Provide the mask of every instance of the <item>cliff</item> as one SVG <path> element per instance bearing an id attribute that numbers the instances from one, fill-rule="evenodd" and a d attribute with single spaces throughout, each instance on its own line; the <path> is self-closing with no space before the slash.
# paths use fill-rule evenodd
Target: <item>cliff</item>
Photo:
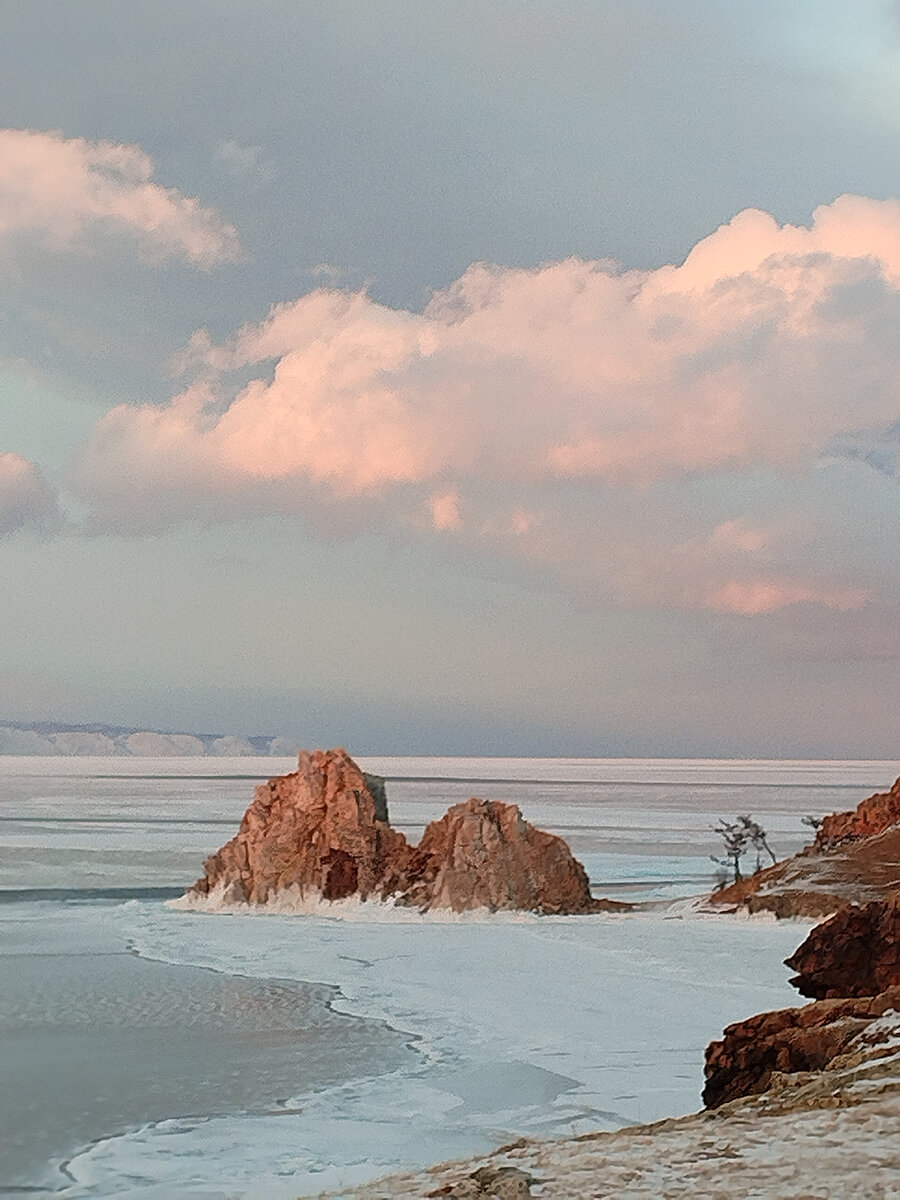
<path id="1" fill-rule="evenodd" d="M 855 810 L 831 815 L 824 818 L 812 846 L 804 854 L 823 854 L 843 844 L 879 836 L 900 822 L 900 779 L 897 779 L 888 793 L 877 793 L 863 801 Z"/>
<path id="2" fill-rule="evenodd" d="M 236 836 L 205 862 L 205 875 L 193 888 L 202 895 L 218 888 L 231 900 L 265 904 L 272 893 L 296 887 L 303 893 L 312 891 L 331 901 L 353 895 L 383 898 L 400 887 L 412 852 L 403 835 L 388 826 L 386 804 L 377 812 L 375 799 L 362 771 L 342 749 L 329 752 L 300 753 L 298 771 L 258 786 Z"/>
<path id="3" fill-rule="evenodd" d="M 815 928 L 785 964 L 797 973 L 790 983 L 815 1002 L 806 1006 L 761 1014 L 727 1027 L 722 1040 L 711 1043 L 706 1052 L 704 1103 L 713 1108 L 736 1098 L 767 1091 L 777 1076 L 791 1073 L 823 1071 L 853 1065 L 847 1054 L 863 1045 L 877 1046 L 880 1018 L 892 1015 L 895 1027 L 900 1019 L 900 900 L 896 894 L 888 900 L 844 908 Z"/>
<path id="4" fill-rule="evenodd" d="M 400 902 L 424 909 L 432 908 L 509 910 L 518 909 L 546 913 L 575 913 L 593 911 L 599 906 L 591 897 L 587 875 L 561 838 L 539 830 L 524 820 L 517 806 L 494 801 L 472 799 L 452 807 L 444 817 L 428 826 L 409 866 L 409 887 Z"/>
<path id="5" fill-rule="evenodd" d="M 806 940 L 785 963 L 798 974 L 790 981 L 803 995 L 816 1000 L 843 997 L 873 996 L 900 985 L 900 893 L 895 893 L 885 901 L 843 908 L 827 921 L 813 929 Z"/>
<path id="6" fill-rule="evenodd" d="M 727 1027 L 721 1040 L 712 1042 L 706 1050 L 704 1104 L 710 1109 L 735 1099 L 768 1091 L 776 1075 L 813 1072 L 850 1065 L 847 1059 L 839 1061 L 872 1023 L 894 1009 L 900 1009 L 900 989 L 899 985 L 878 995 L 852 999 L 832 999 L 801 1007 L 762 1013 Z"/>

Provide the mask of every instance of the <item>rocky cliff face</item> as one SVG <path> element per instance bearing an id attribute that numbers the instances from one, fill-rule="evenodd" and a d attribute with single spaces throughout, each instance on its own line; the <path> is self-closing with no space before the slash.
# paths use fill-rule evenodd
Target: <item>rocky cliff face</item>
<path id="1" fill-rule="evenodd" d="M 383 782 L 366 777 L 344 750 L 301 752 L 297 772 L 260 785 L 235 837 L 205 862 L 205 874 L 188 894 L 200 899 L 213 893 L 224 902 L 264 903 L 285 892 L 334 900 L 357 896 L 426 909 L 526 910 L 543 913 L 581 913 L 620 906 L 592 900 L 587 876 L 562 839 L 531 827 L 515 805 L 475 799 L 453 806 L 443 818 L 429 825 L 418 848 L 411 847 L 402 834 L 389 826 Z"/>
<path id="2" fill-rule="evenodd" d="M 845 907 L 814 929 L 785 964 L 798 973 L 790 983 L 816 1002 L 805 1007 L 764 1013 L 726 1028 L 723 1040 L 711 1043 L 706 1052 L 704 1103 L 713 1108 L 736 1098 L 768 1091 L 774 1077 L 801 1072 L 819 1072 L 849 1065 L 846 1056 L 853 1047 L 855 1053 L 875 1036 L 874 1022 L 893 1012 L 894 1043 L 896 1039 L 896 1010 L 900 1010 L 900 893 L 893 893 L 887 900 Z M 872 1036 L 865 1032 L 872 1025 Z"/>
<path id="3" fill-rule="evenodd" d="M 842 909 L 829 920 L 814 928 L 806 940 L 785 963 L 798 974 L 790 981 L 803 995 L 817 1000 L 838 997 L 872 996 L 900 985 L 900 892 L 885 901 L 869 903 L 861 907 L 849 906 Z"/>
<path id="4" fill-rule="evenodd" d="M 727 1027 L 722 1040 L 711 1043 L 706 1052 L 704 1103 L 710 1109 L 740 1097 L 763 1093 L 772 1085 L 774 1076 L 852 1066 L 846 1053 L 865 1043 L 865 1030 L 886 1013 L 900 1008 L 900 987 L 894 987 L 875 997 L 823 1001 L 804 1007 L 764 1013 Z"/>
<path id="5" fill-rule="evenodd" d="M 863 801 L 855 810 L 831 815 L 825 818 L 811 847 L 805 854 L 818 854 L 827 852 L 844 843 L 878 836 L 900 822 L 900 779 L 897 779 L 888 793 L 877 793 Z"/>

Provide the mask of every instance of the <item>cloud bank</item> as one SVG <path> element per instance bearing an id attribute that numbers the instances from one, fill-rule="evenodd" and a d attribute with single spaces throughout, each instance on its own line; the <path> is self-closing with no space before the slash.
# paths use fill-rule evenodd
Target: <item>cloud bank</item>
<path id="1" fill-rule="evenodd" d="M 136 241 L 142 257 L 154 263 L 176 258 L 206 269 L 242 257 L 237 231 L 214 210 L 179 192 L 152 182 L 153 162 L 138 146 L 65 137 L 61 133 L 3 128 L 0 132 L 0 247 L 22 241 L 59 252 L 90 247 L 93 238 L 115 232 Z"/>
<path id="2" fill-rule="evenodd" d="M 141 532 L 190 520 L 228 520 L 272 512 L 295 513 L 323 529 L 373 527 L 437 537 L 544 571 L 578 592 L 623 603 L 759 616 L 801 604 L 854 612 L 869 600 L 868 585 L 840 566 L 847 531 L 822 499 L 816 476 L 843 445 L 876 445 L 900 419 L 900 204 L 847 196 L 817 210 L 810 227 L 782 226 L 766 213 L 749 209 L 696 245 L 682 265 L 623 272 L 613 262 L 571 259 L 527 270 L 475 265 L 418 313 L 385 307 L 366 295 L 324 288 L 280 306 L 220 346 L 199 330 L 180 362 L 192 382 L 166 405 L 121 405 L 104 416 L 73 466 L 72 483 L 102 528 Z M 258 376 L 237 388 L 233 372 Z"/>

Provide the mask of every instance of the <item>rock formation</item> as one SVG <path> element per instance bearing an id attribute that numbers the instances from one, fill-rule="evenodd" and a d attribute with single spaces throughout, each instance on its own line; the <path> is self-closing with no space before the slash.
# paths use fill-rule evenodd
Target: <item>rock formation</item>
<path id="1" fill-rule="evenodd" d="M 368 779 L 344 750 L 301 752 L 297 771 L 257 787 L 253 801 L 244 816 L 238 834 L 204 863 L 206 874 L 192 889 L 201 895 L 220 888 L 228 900 L 264 903 L 273 893 L 296 887 L 302 895 L 309 893 L 333 900 L 357 894 L 363 899 L 386 896 L 401 887 L 412 851 L 403 835 L 389 826 L 383 788 L 378 806 Z"/>
<path id="2" fill-rule="evenodd" d="M 592 899 L 587 875 L 562 838 L 540 831 L 525 821 L 516 805 L 475 799 L 453 806 L 443 818 L 428 825 L 418 849 L 410 846 L 402 834 L 390 828 L 383 782 L 365 775 L 344 750 L 301 752 L 297 771 L 259 786 L 235 837 L 205 862 L 205 876 L 190 889 L 194 899 L 214 893 L 225 902 L 265 903 L 283 892 L 335 900 L 350 897 L 385 900 L 425 910 L 434 908 L 508 910 L 526 910 L 543 913 L 578 913 L 629 907 Z"/>
<path id="3" fill-rule="evenodd" d="M 827 921 L 813 929 L 806 940 L 785 963 L 798 974 L 790 981 L 803 995 L 816 1000 L 844 997 L 872 996 L 894 987 L 900 987 L 900 893 L 883 902 L 872 902 L 861 907 L 849 906 L 842 909 Z"/>
<path id="4" fill-rule="evenodd" d="M 900 986 L 873 997 L 826 1000 L 803 1007 L 763 1013 L 727 1027 L 722 1040 L 711 1043 L 706 1052 L 704 1103 L 710 1109 L 737 1098 L 764 1092 L 772 1085 L 774 1075 L 818 1071 L 852 1065 L 842 1058 L 867 1027 L 887 1012 L 900 1008 Z"/>
<path id="5" fill-rule="evenodd" d="M 900 783 L 899 779 L 888 793 L 877 794 L 865 800 L 854 810 L 826 817 L 813 843 L 798 854 L 718 892 L 711 899 L 716 905 L 744 905 L 752 912 L 768 910 L 780 917 L 821 917 L 835 912 L 846 904 L 863 904 L 883 899 L 900 884 Z"/>
<path id="6" fill-rule="evenodd" d="M 900 822 L 900 779 L 897 779 L 888 793 L 877 793 L 861 802 L 855 810 L 831 815 L 824 819 L 813 844 L 804 854 L 817 854 L 824 853 L 847 842 L 878 836 Z"/>
<path id="7" fill-rule="evenodd" d="M 524 820 L 517 806 L 474 798 L 450 808 L 443 818 L 429 824 L 413 857 L 409 873 L 409 887 L 401 901 L 422 908 L 525 910 L 547 913 L 581 913 L 596 909 L 585 870 L 573 857 L 564 839 L 539 830 Z"/>
<path id="8" fill-rule="evenodd" d="M 894 1040 L 900 1006 L 900 892 L 884 900 L 860 906 L 847 906 L 815 928 L 785 964 L 798 973 L 790 982 L 815 1003 L 804 1007 L 764 1013 L 726 1028 L 723 1040 L 712 1043 L 707 1049 L 703 1101 L 710 1108 L 734 1099 L 767 1091 L 774 1076 L 803 1072 L 813 1072 L 853 1065 L 845 1058 L 850 1048 L 856 1053 L 871 1038 L 862 1032 L 886 1014 L 893 1014 Z"/>

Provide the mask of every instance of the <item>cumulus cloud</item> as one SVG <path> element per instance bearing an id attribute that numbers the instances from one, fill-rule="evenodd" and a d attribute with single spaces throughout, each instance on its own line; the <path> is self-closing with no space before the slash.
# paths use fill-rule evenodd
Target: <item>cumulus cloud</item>
<path id="1" fill-rule="evenodd" d="M 768 214 L 749 209 L 699 243 L 683 263 L 646 271 L 622 271 L 612 262 L 572 259 L 527 270 L 475 265 L 418 313 L 392 309 L 361 294 L 322 288 L 276 309 L 220 346 L 199 330 L 181 361 L 196 380 L 165 406 L 121 405 L 102 419 L 74 467 L 74 485 L 108 528 L 156 528 L 191 517 L 213 520 L 276 510 L 322 520 L 322 513 L 352 513 L 355 521 L 454 537 L 455 544 L 507 555 L 626 603 L 665 604 L 729 614 L 759 615 L 802 604 L 853 612 L 869 599 L 864 584 L 841 578 L 812 508 L 798 525 L 789 509 L 757 518 L 745 496 L 747 479 L 803 480 L 840 446 L 888 435 L 900 417 L 900 204 L 847 196 L 817 210 L 810 227 L 781 226 Z M 715 481 L 715 502 L 696 503 L 697 480 Z M 258 376 L 237 390 L 230 385 L 233 372 Z"/>
<path id="2" fill-rule="evenodd" d="M 0 538 L 22 529 L 48 529 L 53 527 L 58 519 L 56 496 L 36 465 L 15 453 L 0 453 Z"/>
<path id="3" fill-rule="evenodd" d="M 116 232 L 137 241 L 142 257 L 155 262 L 171 258 L 184 260 L 204 268 L 242 257 L 237 232 L 215 210 L 201 205 L 199 201 L 152 181 L 153 161 L 139 146 L 64 137 L 61 133 L 3 128 L 0 132 L 0 246 L 26 238 L 54 251 L 82 248 L 100 233 Z"/>

